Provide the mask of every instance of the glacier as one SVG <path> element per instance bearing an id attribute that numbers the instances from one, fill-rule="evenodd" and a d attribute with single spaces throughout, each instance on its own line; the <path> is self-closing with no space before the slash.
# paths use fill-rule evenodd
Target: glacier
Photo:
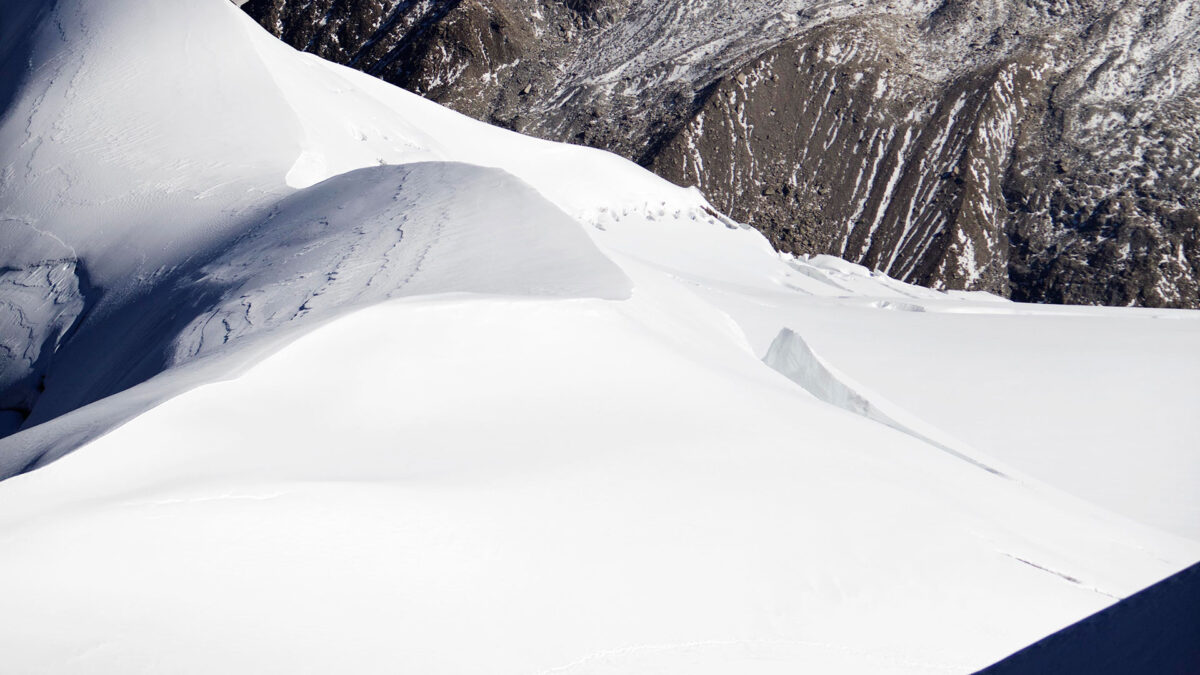
<path id="1" fill-rule="evenodd" d="M 779 255 L 760 234 L 718 213 L 697 190 L 675 186 L 608 152 L 527 138 L 474 121 L 370 77 L 292 50 L 270 36 L 226 0 L 1 2 L 1 65 L 9 89 L 0 90 L 0 407 L 0 650 L 9 669 L 28 673 L 253 672 L 600 673 L 971 672 L 1200 560 L 1200 462 L 1193 382 L 1200 373 L 1200 314 L 1186 311 L 1037 306 L 913 287 L 834 258 Z M 786 374 L 788 358 L 819 364 L 820 385 Z M 766 360 L 777 336 L 799 339 Z"/>

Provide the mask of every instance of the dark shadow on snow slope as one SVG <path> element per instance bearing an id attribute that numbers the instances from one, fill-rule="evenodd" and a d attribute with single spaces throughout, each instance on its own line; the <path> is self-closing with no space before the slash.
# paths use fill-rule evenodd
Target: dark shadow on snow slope
<path id="1" fill-rule="evenodd" d="M 0 0 L 0 117 L 7 113 L 14 98 L 29 75 L 29 57 L 34 45 L 35 31 L 33 27 L 40 26 L 55 4 L 54 0 Z"/>
<path id="2" fill-rule="evenodd" d="M 977 675 L 1081 674 L 1101 675 L 1153 674 L 1158 675 L 1193 675 L 1200 672 L 1200 562 L 1039 641 L 980 671 Z"/>

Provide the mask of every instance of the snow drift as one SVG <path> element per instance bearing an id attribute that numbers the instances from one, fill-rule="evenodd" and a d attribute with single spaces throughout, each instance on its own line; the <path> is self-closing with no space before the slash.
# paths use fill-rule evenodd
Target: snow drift
<path id="1" fill-rule="evenodd" d="M 0 651 L 19 672 L 795 672 L 960 672 L 983 666 L 1200 558 L 1190 518 L 1198 469 L 1185 422 L 1161 426 L 1143 473 L 1127 473 L 1120 445 L 1145 430 L 1149 412 L 1116 419 L 1098 446 L 1070 442 L 1078 420 L 1109 413 L 1111 405 L 1065 407 L 1062 420 L 1025 411 L 1021 379 L 1047 373 L 1076 398 L 1102 391 L 1117 405 L 1126 385 L 1160 387 L 1162 411 L 1187 404 L 1177 372 L 1200 373 L 1192 351 L 1200 326 L 1191 313 L 1039 308 L 914 288 L 841 261 L 779 257 L 761 236 L 717 214 L 696 191 L 675 187 L 610 154 L 524 138 L 464 118 L 363 75 L 297 53 L 273 40 L 225 0 L 60 2 L 0 2 L 6 29 L 27 37 L 0 54 L 15 79 L 0 126 L 0 267 L 4 414 L 0 485 Z M 1063 446 L 1032 457 L 995 430 L 1015 418 Z M 1107 346 L 1070 338 L 1097 329 L 1142 345 L 1115 368 Z M 809 347 L 787 340 L 763 363 L 769 343 L 791 326 Z M 834 406 L 863 400 L 893 423 Z M 1060 336 L 1058 347 L 1019 342 L 1028 335 Z M 1000 360 L 1008 341 L 1025 361 Z"/>

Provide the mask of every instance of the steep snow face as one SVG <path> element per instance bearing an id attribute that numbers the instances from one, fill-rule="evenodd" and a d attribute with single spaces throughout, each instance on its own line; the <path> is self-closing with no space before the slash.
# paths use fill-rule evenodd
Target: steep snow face
<path id="1" fill-rule="evenodd" d="M 408 229 L 469 220 L 472 207 L 497 224 L 532 218 L 526 230 L 513 229 L 512 247 L 538 241 L 553 249 L 564 235 L 547 236 L 544 223 L 570 221 L 554 205 L 578 214 L 597 210 L 597 204 L 638 209 L 665 195 L 697 214 L 705 203 L 696 195 L 644 177 L 623 160 L 595 151 L 561 149 L 477 124 L 357 73 L 293 53 L 224 2 L 193 2 L 176 8 L 119 2 L 48 4 L 39 12 L 25 12 L 23 2 L 3 6 L 31 38 L 28 54 L 12 52 L 4 65 L 23 81 L 0 125 L 0 154 L 5 162 L 0 193 L 4 279 L 23 290 L 5 297 L 0 323 L 1 432 L 28 427 L 142 381 L 197 350 L 178 335 L 218 297 L 212 266 L 290 205 L 280 201 L 292 191 L 351 170 L 371 166 L 464 158 L 486 166 L 505 165 L 525 178 L 570 177 L 543 182 L 551 206 L 517 178 L 493 178 L 510 186 L 480 193 L 507 195 L 488 204 L 448 206 L 450 215 L 429 209 L 408 215 L 425 221 Z M 310 254 L 286 272 L 308 279 L 331 273 L 335 258 L 383 254 L 345 251 L 360 223 L 334 219 L 341 224 L 311 238 L 327 237 L 325 259 Z M 305 314 L 305 293 L 321 293 L 321 285 L 277 282 L 272 288 L 289 287 L 268 305 L 276 323 Z M 486 182 L 476 169 L 445 173 L 435 204 L 450 205 L 469 183 Z M 550 250 L 539 244 L 504 264 L 533 269 L 530 261 Z M 205 30 L 181 36 L 170 24 L 181 19 Z M 366 295 L 378 300 L 397 290 L 382 281 Z M 588 254 L 559 249 L 564 267 Z M 6 474 L 20 468 L 11 455 L 3 460 Z M 379 214 L 379 223 L 397 217 L 395 209 Z M 75 328 L 82 329 L 69 344 L 60 338 Z M 131 36 L 143 30 L 154 32 L 148 42 Z M 591 247 L 585 236 L 577 233 L 575 246 Z M 294 216 L 317 219 L 326 215 L 312 212 Z M 562 284 L 542 278 L 545 289 Z"/>
<path id="2" fill-rule="evenodd" d="M 1163 423 L 1144 473 L 1124 478 L 1130 455 L 1115 439 L 1074 470 L 1093 447 L 1069 439 L 1082 416 L 1026 415 L 1028 431 L 1057 439 L 1036 458 L 991 435 L 1001 420 L 1025 413 L 1027 370 L 1007 379 L 995 355 L 1010 336 L 1113 331 L 1158 353 L 1129 353 L 1121 370 L 1089 341 L 1048 342 L 1038 367 L 1061 374 L 1058 395 L 1125 401 L 1135 374 L 1171 401 L 1186 401 L 1200 365 L 1186 359 L 1200 326 L 1191 312 L 1068 310 L 1017 305 L 988 295 L 918 289 L 837 259 L 780 257 L 761 235 L 718 214 L 696 191 L 678 188 L 609 153 L 529 139 L 477 123 L 362 74 L 299 54 L 273 40 L 224 0 L 158 4 L 59 0 L 23 17 L 32 48 L 2 63 L 23 76 L 0 128 L 5 167 L 2 279 L 15 287 L 0 333 L 23 406 L 5 416 L 20 431 L 0 440 L 0 472 L 13 476 L 0 485 L 0 652 L 20 672 L 684 672 L 965 672 L 984 665 L 1200 558 L 1185 512 L 1197 506 L 1189 426 Z M 1131 405 L 1109 435 L 1125 440 L 1155 418 Z M 1163 508 L 1143 511 L 1105 486 L 1161 496 Z M 92 70 L 114 79 L 111 89 L 74 73 Z M 128 41 L 153 34 L 152 51 Z"/>
<path id="3" fill-rule="evenodd" d="M 236 240 L 197 271 L 197 278 L 183 280 L 183 294 L 198 283 L 220 289 L 211 309 L 190 323 L 174 346 L 182 352 L 176 359 L 198 355 L 215 343 L 225 344 L 312 315 L 320 317 L 398 296 L 461 292 L 621 299 L 628 296 L 628 280 L 615 265 L 597 251 L 577 225 L 523 183 L 502 171 L 464 164 L 418 163 L 399 166 L 361 169 L 338 176 L 280 201 L 265 221 Z"/>
<path id="4" fill-rule="evenodd" d="M 67 346 L 60 337 L 86 315 L 97 321 L 120 310 L 129 298 L 147 294 L 156 282 L 217 241 L 236 234 L 243 215 L 282 195 L 276 173 L 296 155 L 297 128 L 287 108 L 270 95 L 273 81 L 256 57 L 244 27 L 230 20 L 237 10 L 222 3 L 188 3 L 186 16 L 201 26 L 224 22 L 233 30 L 219 31 L 201 41 L 163 30 L 141 35 L 141 26 L 158 26 L 179 19 L 179 8 L 143 3 L 31 3 L 12 1 L 0 5 L 5 27 L 25 39 L 6 44 L 3 69 L 18 84 L 0 119 L 0 241 L 6 278 L 22 285 L 24 292 L 5 296 L 11 317 L 0 333 L 0 382 L 5 383 L 4 415 L 17 426 L 38 415 L 42 394 L 58 390 L 56 363 Z M 167 78 L 167 59 L 189 56 L 173 64 L 175 74 Z M 255 133 L 230 134 L 228 129 L 254 127 Z M 253 105 L 231 106 L 230 101 L 259 101 Z M 79 394 L 96 399 L 110 390 Z M 22 323 L 38 322 L 36 329 L 22 330 Z M 240 64 L 237 73 L 219 64 Z"/>
<path id="5" fill-rule="evenodd" d="M 378 166 L 348 172 L 282 199 L 236 237 L 196 253 L 188 263 L 158 277 L 152 290 L 107 316 L 85 322 L 71 340 L 57 347 L 51 372 L 53 386 L 44 388 L 24 426 L 31 427 L 194 359 L 229 355 L 244 345 L 257 344 L 330 319 L 358 307 L 401 296 L 471 292 L 515 296 L 627 298 L 630 283 L 623 273 L 598 251 L 578 225 L 523 182 L 497 169 L 447 162 L 420 162 L 398 166 Z M 17 435 L 0 456 L 0 470 L 7 475 L 45 463 L 74 448 L 79 439 L 52 436 L 45 444 Z M 36 295 L 43 288 L 35 286 L 24 291 Z"/>

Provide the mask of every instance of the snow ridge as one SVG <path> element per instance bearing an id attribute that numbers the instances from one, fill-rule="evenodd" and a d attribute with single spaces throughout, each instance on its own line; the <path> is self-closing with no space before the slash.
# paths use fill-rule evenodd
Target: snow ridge
<path id="1" fill-rule="evenodd" d="M 763 359 L 764 363 L 799 385 L 822 401 L 882 424 L 927 443 L 949 454 L 998 476 L 1006 477 L 1004 473 L 962 451 L 952 448 L 917 431 L 909 425 L 899 421 L 895 418 L 912 416 L 889 405 L 883 404 L 894 411 L 889 415 L 859 391 L 846 376 L 838 372 L 817 356 L 800 335 L 785 327 L 774 340 Z M 919 422 L 914 422 L 923 426 L 929 426 Z"/>
<path id="2" fill-rule="evenodd" d="M 528 138 L 477 122 L 363 74 L 294 52 L 226 1 L 56 0 L 20 16 L 28 53 L 0 52 L 1 70 L 22 75 L 0 125 L 0 343 L 12 352 L 0 380 L 39 394 L 30 409 L 9 410 L 0 449 L 0 653 L 17 672 L 401 672 L 509 675 L 571 669 L 620 673 L 969 672 L 1200 558 L 1194 535 L 1197 467 L 1188 397 L 1200 372 L 1200 321 L 1187 311 L 1025 306 L 988 295 L 917 288 L 838 258 L 780 255 L 761 234 L 723 215 L 693 189 L 682 189 L 611 153 Z M 597 23 L 621 7 L 571 2 Z M 23 3 L 0 0 L 4 20 Z"/>

